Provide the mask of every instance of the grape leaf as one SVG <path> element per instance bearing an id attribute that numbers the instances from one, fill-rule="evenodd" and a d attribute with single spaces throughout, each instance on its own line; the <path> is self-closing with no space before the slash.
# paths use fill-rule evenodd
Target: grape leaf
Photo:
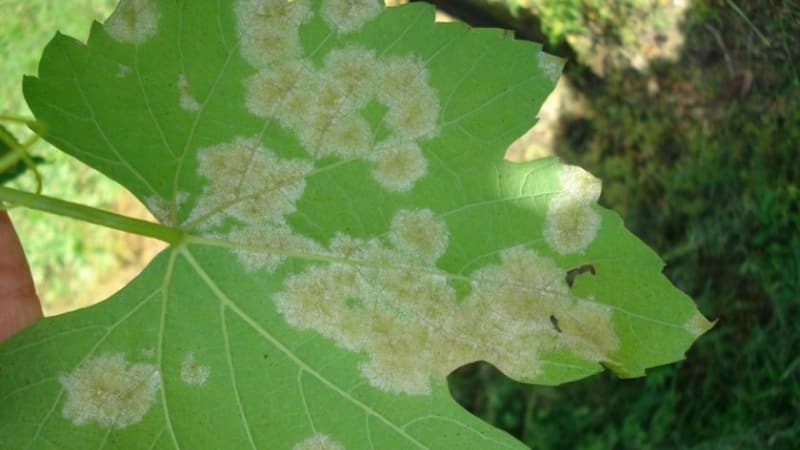
<path id="1" fill-rule="evenodd" d="M 519 442 L 470 415 L 453 401 L 447 390 L 446 375 L 463 364 L 483 359 L 524 383 L 559 384 L 609 368 L 623 377 L 642 376 L 646 368 L 682 359 L 690 343 L 711 326 L 690 300 L 662 277 L 662 260 L 626 230 L 617 215 L 597 205 L 601 183 L 585 171 L 547 159 L 520 165 L 502 160 L 504 149 L 529 126 L 560 71 L 560 62 L 503 31 L 433 23 L 433 8 L 419 4 L 387 9 L 372 0 L 220 0 L 216 2 L 124 0 L 104 25 L 94 24 L 87 45 L 58 34 L 45 49 L 37 76 L 24 79 L 24 93 L 38 120 L 48 124 L 47 140 L 123 184 L 145 202 L 161 223 L 184 231 L 184 238 L 161 253 L 139 277 L 107 301 L 91 308 L 42 321 L 0 346 L 0 440 L 6 448 L 121 448 L 464 449 L 523 448 Z"/>

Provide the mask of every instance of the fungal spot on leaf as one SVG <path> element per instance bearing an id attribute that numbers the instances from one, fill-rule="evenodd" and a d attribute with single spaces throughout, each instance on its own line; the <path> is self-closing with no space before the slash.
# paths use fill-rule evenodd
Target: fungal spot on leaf
<path id="1" fill-rule="evenodd" d="M 214 225 L 227 216 L 235 218 L 247 224 L 255 222 L 281 222 L 284 216 L 295 211 L 295 204 L 305 190 L 305 176 L 314 168 L 310 161 L 299 159 L 286 159 L 278 157 L 275 153 L 261 145 L 257 138 L 247 138 L 237 137 L 234 141 L 199 150 L 198 157 L 198 174 L 209 181 L 190 217 L 189 222 L 205 224 L 206 228 Z"/>
<path id="2" fill-rule="evenodd" d="M 415 211 L 401 210 L 393 218 L 389 235 L 390 240 L 398 250 L 416 259 L 429 263 L 435 262 L 441 256 L 447 248 L 448 234 L 445 224 L 434 216 L 431 210 L 425 209 Z"/>
<path id="3" fill-rule="evenodd" d="M 474 314 L 484 322 L 474 325 L 475 334 L 488 342 L 503 343 L 499 347 L 507 350 L 488 356 L 487 361 L 491 361 L 508 375 L 523 380 L 531 377 L 531 366 L 536 374 L 538 354 L 545 351 L 567 350 L 594 361 L 606 360 L 617 347 L 617 338 L 611 322 L 611 309 L 606 306 L 572 297 L 563 276 L 563 270 L 558 267 L 553 260 L 523 247 L 514 247 L 501 252 L 501 264 L 487 266 L 476 271 L 473 275 L 473 290 L 464 302 L 474 308 Z M 552 317 L 557 318 L 559 331 L 554 329 Z"/>
<path id="4" fill-rule="evenodd" d="M 153 36 L 157 33 L 158 25 L 159 13 L 155 4 L 154 0 L 122 0 L 109 18 L 105 23 L 106 32 L 115 40 L 120 42 L 127 43 L 141 44 Z"/>
<path id="5" fill-rule="evenodd" d="M 245 81 L 247 91 L 246 102 L 247 107 L 254 115 L 264 118 L 281 118 L 281 122 L 288 126 L 299 123 L 308 116 L 312 99 L 308 98 L 302 105 L 303 109 L 297 109 L 297 105 L 287 111 L 283 104 L 286 99 L 296 97 L 299 93 L 308 91 L 313 84 L 312 79 L 314 75 L 313 68 L 308 62 L 301 60 L 293 60 L 265 69 Z"/>
<path id="6" fill-rule="evenodd" d="M 173 201 L 171 202 L 159 196 L 152 196 L 144 198 L 144 202 L 147 208 L 154 217 L 161 223 L 170 226 L 175 226 L 177 222 L 176 216 L 177 210 L 188 198 L 188 192 L 179 192 Z"/>
<path id="7" fill-rule="evenodd" d="M 105 354 L 88 359 L 70 373 L 59 377 L 59 381 L 66 393 L 67 397 L 62 410 L 62 415 L 77 425 L 96 423 L 102 427 L 125 428 L 141 421 L 144 416 L 156 401 L 156 393 L 160 385 L 160 373 L 153 364 L 139 363 L 128 363 L 124 354 Z"/>
<path id="8" fill-rule="evenodd" d="M 418 145 L 419 140 L 430 139 L 438 134 L 439 100 L 437 93 L 428 83 L 428 71 L 421 59 L 411 54 L 380 59 L 374 50 L 354 44 L 332 49 L 325 54 L 320 67 L 305 57 L 298 43 L 266 42 L 274 38 L 264 35 L 265 31 L 252 31 L 265 23 L 286 35 L 275 39 L 299 39 L 297 27 L 308 18 L 308 5 L 280 0 L 241 0 L 236 7 L 241 47 L 246 60 L 261 70 L 245 80 L 245 105 L 252 114 L 263 119 L 277 120 L 286 129 L 293 131 L 308 154 L 317 159 L 333 156 L 345 159 L 363 158 L 373 164 L 373 177 L 385 189 L 395 192 L 407 192 L 427 170 L 427 162 Z M 374 8 L 377 15 L 383 7 L 377 2 L 357 0 L 328 0 L 322 4 L 323 15 L 332 23 L 339 23 L 338 14 L 350 25 L 341 25 L 350 31 L 351 22 Z M 382 118 L 389 135 L 381 143 L 375 144 L 376 131 L 362 113 L 374 99 L 386 107 Z M 268 52 L 288 46 L 294 49 L 277 56 L 265 56 Z M 257 47 L 266 44 L 273 50 L 267 51 Z M 273 24 L 285 15 L 288 19 Z M 281 2 L 279 9 L 274 2 Z"/>
<path id="9" fill-rule="evenodd" d="M 234 252 L 246 270 L 251 271 L 262 269 L 272 272 L 284 261 L 287 253 L 308 252 L 319 251 L 319 246 L 312 240 L 292 232 L 288 225 L 283 222 L 277 223 L 256 223 L 235 228 L 226 236 L 226 241 L 240 245 Z"/>
<path id="10" fill-rule="evenodd" d="M 575 268 L 568 270 L 565 278 L 567 285 L 571 288 L 573 285 L 576 277 L 581 274 L 589 272 L 592 275 L 596 275 L 596 270 L 592 264 L 585 264 Z"/>
<path id="11" fill-rule="evenodd" d="M 448 230 L 445 224 L 428 210 L 400 210 L 393 219 L 387 237 L 391 247 L 379 239 L 361 240 L 339 232 L 330 242 L 327 248 L 335 262 L 315 264 L 287 278 L 281 291 L 274 298 L 278 310 L 292 327 L 314 331 L 333 340 L 343 348 L 369 355 L 359 366 L 362 375 L 372 386 L 385 391 L 415 395 L 429 395 L 434 380 L 441 380 L 456 367 L 478 360 L 491 361 L 507 374 L 522 380 L 530 379 L 540 371 L 539 355 L 544 351 L 567 350 L 595 361 L 606 360 L 617 347 L 616 336 L 611 324 L 611 308 L 572 297 L 564 278 L 564 271 L 553 260 L 521 247 L 503 250 L 500 265 L 487 265 L 471 274 L 471 291 L 460 301 L 449 281 L 450 275 L 436 267 L 435 262 L 446 251 Z"/>
<path id="12" fill-rule="evenodd" d="M 326 23 L 338 33 L 349 33 L 359 30 L 364 24 L 377 16 L 383 8 L 382 4 L 375 0 L 324 0 L 322 4 L 321 14 Z"/>
<path id="13" fill-rule="evenodd" d="M 372 131 L 368 122 L 356 113 L 333 120 L 328 130 L 319 146 L 318 156 L 322 156 L 332 154 L 345 158 L 353 158 L 366 156 L 372 148 Z"/>
<path id="14" fill-rule="evenodd" d="M 584 170 L 576 166 L 563 166 L 559 173 L 561 192 L 553 197 L 550 201 L 545 222 L 544 236 L 549 245 L 560 254 L 569 254 L 582 253 L 594 240 L 601 226 L 602 218 L 592 207 L 599 197 L 601 192 L 601 186 L 600 181 Z"/>
<path id="15" fill-rule="evenodd" d="M 118 70 L 116 76 L 118 78 L 123 79 L 127 77 L 132 71 L 132 70 L 129 66 L 121 64 L 118 65 Z"/>
<path id="16" fill-rule="evenodd" d="M 390 106 L 403 101 L 406 97 L 412 97 L 423 92 L 428 86 L 428 72 L 424 64 L 419 58 L 412 55 L 406 55 L 389 58 L 381 68 L 380 75 L 380 90 L 378 94 L 379 100 L 385 105 Z"/>
<path id="17" fill-rule="evenodd" d="M 544 53 L 540 53 L 538 56 L 539 67 L 550 80 L 553 84 L 557 83 L 562 71 L 563 62 L 560 58 Z"/>
<path id="18" fill-rule="evenodd" d="M 329 436 L 321 433 L 315 433 L 315 434 L 295 445 L 292 450 L 344 450 L 346 448 Z"/>
<path id="19" fill-rule="evenodd" d="M 708 320 L 699 312 L 695 312 L 686 322 L 683 327 L 688 333 L 694 337 L 699 337 L 713 327 L 716 321 L 712 322 Z"/>
<path id="20" fill-rule="evenodd" d="M 308 0 L 239 0 L 236 5 L 235 10 L 240 40 L 240 47 L 242 55 L 251 65 L 258 67 L 264 67 L 276 62 L 299 57 L 301 49 L 298 31 L 298 26 L 311 18 L 310 7 Z"/>
<path id="21" fill-rule="evenodd" d="M 544 236 L 549 245 L 560 254 L 569 254 L 582 253 L 594 240 L 600 228 L 601 222 L 601 217 L 588 203 L 578 202 L 573 197 L 565 196 L 557 196 L 550 201 L 545 223 Z"/>
<path id="22" fill-rule="evenodd" d="M 207 366 L 201 365 L 196 362 L 194 352 L 188 352 L 181 363 L 180 376 L 182 381 L 190 385 L 199 386 L 205 384 L 210 374 L 210 368 Z"/>
<path id="23" fill-rule="evenodd" d="M 331 50 L 325 57 L 325 72 L 338 86 L 348 98 L 352 109 L 359 109 L 365 106 L 375 93 L 379 74 L 380 65 L 374 51 L 355 45 L 351 45 L 344 48 Z"/>
<path id="24" fill-rule="evenodd" d="M 191 95 L 189 84 L 185 74 L 180 74 L 177 83 L 180 94 L 179 104 L 182 109 L 193 112 L 199 111 L 201 107 L 200 103 Z"/>
<path id="25" fill-rule="evenodd" d="M 601 192 L 601 181 L 585 170 L 577 166 L 566 165 L 561 167 L 558 178 L 562 192 L 561 195 L 572 198 L 576 201 L 588 203 L 595 202 L 599 199 Z"/>
<path id="26" fill-rule="evenodd" d="M 405 192 L 411 189 L 418 180 L 427 173 L 427 162 L 420 149 L 415 143 L 408 141 L 389 141 L 380 145 L 370 157 L 374 165 L 372 175 L 376 182 L 388 191 Z"/>
<path id="27" fill-rule="evenodd" d="M 426 87 L 425 89 L 392 104 L 386 114 L 385 121 L 389 129 L 401 138 L 414 140 L 423 138 L 428 139 L 435 136 L 438 132 L 437 123 L 439 108 L 438 100 L 433 89 Z"/>

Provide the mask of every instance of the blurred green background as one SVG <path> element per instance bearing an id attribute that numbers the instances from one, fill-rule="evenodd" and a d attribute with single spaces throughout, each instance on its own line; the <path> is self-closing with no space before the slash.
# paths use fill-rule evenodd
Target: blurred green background
<path id="1" fill-rule="evenodd" d="M 10 212 L 25 248 L 46 314 L 57 314 L 93 303 L 108 296 L 126 284 L 162 245 L 157 242 L 92 225 L 19 208 Z M 23 74 L 36 74 L 38 60 L 44 47 L 57 30 L 83 40 L 87 38 L 91 20 L 102 20 L 109 15 L 117 0 L 0 0 L 0 113 L 28 117 L 32 116 L 22 96 L 21 84 Z M 120 212 L 136 217 L 148 218 L 146 210 L 119 185 L 41 141 L 31 151 L 47 160 L 39 168 L 44 180 L 44 194 Z M 30 190 L 34 188 L 33 177 L 25 176 L 11 186 Z M 3 123 L 19 137 L 28 134 L 28 130 L 10 122 Z"/>
<path id="2" fill-rule="evenodd" d="M 800 449 L 800 159 L 800 1 L 782 0 L 444 0 L 436 2 L 444 11 L 473 24 L 513 27 L 519 36 L 546 41 L 548 50 L 569 59 L 562 82 L 537 131 L 515 145 L 514 158 L 553 153 L 594 173 L 605 182 L 601 203 L 622 213 L 629 228 L 665 257 L 669 279 L 696 299 L 703 313 L 720 322 L 691 349 L 687 361 L 653 370 L 644 379 L 620 380 L 606 373 L 560 387 L 532 387 L 513 382 L 486 364 L 474 364 L 454 372 L 450 380 L 452 393 L 467 408 L 538 449 Z M 159 247 L 157 243 L 35 212 L 16 210 L 12 212 L 48 313 L 61 312 L 104 297 L 125 284 Z M 0 0 L 0 112 L 28 115 L 20 90 L 21 74 L 33 74 L 40 51 L 56 29 L 84 40 L 91 20 L 107 17 L 114 0 Z M 147 213 L 122 188 L 42 143 L 33 150 L 44 158 L 45 193 L 143 218 Z M 28 178 L 18 181 L 22 187 L 31 187 Z"/>

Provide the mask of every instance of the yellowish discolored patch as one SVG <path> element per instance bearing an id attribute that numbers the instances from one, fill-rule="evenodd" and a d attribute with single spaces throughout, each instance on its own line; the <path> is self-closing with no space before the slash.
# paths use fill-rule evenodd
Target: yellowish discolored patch
<path id="1" fill-rule="evenodd" d="M 323 0 L 321 11 L 322 16 L 326 23 L 334 30 L 339 33 L 350 33 L 359 30 L 367 22 L 375 18 L 383 10 L 383 5 L 376 0 Z"/>
<path id="2" fill-rule="evenodd" d="M 373 164 L 372 177 L 386 190 L 397 192 L 406 192 L 413 188 L 416 182 L 427 173 L 427 161 L 424 157 L 420 148 L 413 141 L 391 141 L 380 145 L 370 157 Z"/>
<path id="3" fill-rule="evenodd" d="M 76 425 L 95 423 L 103 427 L 121 429 L 140 422 L 156 401 L 156 393 L 160 386 L 161 381 L 159 372 L 153 364 L 141 363 L 129 364 L 124 354 L 105 354 L 89 358 L 70 373 L 59 377 L 59 381 L 67 395 L 61 414 Z"/>
<path id="4" fill-rule="evenodd" d="M 329 436 L 321 433 L 314 433 L 312 436 L 295 445 L 292 450 L 344 450 L 346 448 Z"/>
<path id="5" fill-rule="evenodd" d="M 396 248 L 413 259 L 432 263 L 442 256 L 447 248 L 448 238 L 447 228 L 442 220 L 436 218 L 431 210 L 424 209 L 415 211 L 405 210 L 400 210 L 393 218 L 389 235 L 389 239 Z"/>
<path id="6" fill-rule="evenodd" d="M 203 386 L 209 378 L 211 370 L 208 366 L 198 364 L 195 359 L 195 354 L 192 352 L 188 352 L 184 358 L 181 364 L 180 376 L 182 381 L 187 384 L 195 386 Z"/>
<path id="7" fill-rule="evenodd" d="M 154 0 L 122 0 L 109 18 L 105 23 L 105 30 L 114 40 L 125 43 L 141 44 L 156 34 L 158 30 L 159 13 Z"/>

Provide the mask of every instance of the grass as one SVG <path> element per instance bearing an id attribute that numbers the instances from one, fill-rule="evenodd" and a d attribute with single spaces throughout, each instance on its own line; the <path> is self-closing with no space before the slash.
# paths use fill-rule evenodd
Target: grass
<path id="1" fill-rule="evenodd" d="M 23 209 L 14 209 L 11 214 L 26 251 L 46 314 L 55 314 L 85 306 L 108 296 L 134 274 L 133 266 L 140 266 L 154 247 L 144 240 L 94 226 Z M 116 0 L 0 0 L 0 53 L 0 112 L 31 117 L 22 95 L 21 84 L 23 74 L 35 74 L 37 62 L 43 48 L 57 30 L 83 40 L 87 37 L 91 21 L 104 19 L 112 10 Z M 32 150 L 47 160 L 40 168 L 44 179 L 44 193 L 102 208 L 120 210 L 139 217 L 146 214 L 143 209 L 122 187 L 76 160 L 41 142 Z M 28 177 L 17 184 L 30 190 L 33 181 Z M 18 134 L 24 134 L 28 131 L 17 126 L 11 129 Z"/>

